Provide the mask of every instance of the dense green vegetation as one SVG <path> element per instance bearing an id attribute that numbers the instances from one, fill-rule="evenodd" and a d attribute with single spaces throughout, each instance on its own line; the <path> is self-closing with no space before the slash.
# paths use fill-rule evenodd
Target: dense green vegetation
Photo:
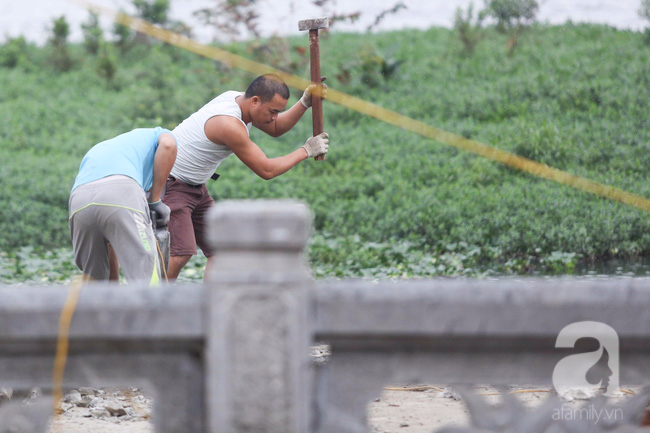
<path id="1" fill-rule="evenodd" d="M 220 166 L 221 179 L 208 185 L 216 199 L 288 197 L 304 200 L 314 211 L 315 233 L 310 249 L 310 260 L 318 276 L 481 275 L 486 273 L 571 272 L 578 259 L 650 257 L 650 220 L 645 212 L 527 175 L 330 104 L 325 105 L 325 126 L 332 139 L 326 162 L 305 161 L 290 172 L 269 182 L 260 179 L 233 157 Z M 333 33 L 321 39 L 322 68 L 329 85 L 426 123 L 649 198 L 648 168 L 650 164 L 650 50 L 641 33 L 617 30 L 606 26 L 568 24 L 563 26 L 535 26 L 518 37 L 516 51 L 506 51 L 508 36 L 489 28 L 469 56 L 453 31 L 439 28 L 362 35 Z M 39 48 L 14 39 L 0 48 L 0 224 L 0 281 L 65 278 L 75 270 L 70 258 L 67 207 L 69 191 L 84 153 L 95 143 L 136 127 L 173 127 L 221 91 L 244 88 L 253 77 L 172 47 L 157 44 L 137 45 L 122 53 L 104 48 L 96 57 L 87 53 L 81 44 L 67 47 L 73 66 L 63 73 L 53 65 L 54 46 Z M 284 154 L 301 145 L 312 131 L 309 115 L 279 140 L 254 130 L 252 137 L 270 157 Z M 304 38 L 289 39 L 283 55 L 300 76 L 308 77 L 307 64 L 295 47 L 307 45 Z M 268 52 L 234 44 L 227 48 L 246 56 L 268 56 Z M 44 271 L 25 265 L 38 256 L 55 268 Z M 189 279 L 199 275 L 200 262 L 190 269 Z M 294 89 L 290 104 L 302 94 Z"/>

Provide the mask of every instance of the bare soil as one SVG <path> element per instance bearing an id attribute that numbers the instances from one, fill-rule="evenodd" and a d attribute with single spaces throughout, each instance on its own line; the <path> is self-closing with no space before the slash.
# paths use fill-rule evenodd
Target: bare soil
<path id="1" fill-rule="evenodd" d="M 432 433 L 444 427 L 469 425 L 470 416 L 463 401 L 453 398 L 454 393 L 439 391 L 445 387 L 441 386 L 403 386 L 387 387 L 375 401 L 369 402 L 367 415 L 370 433 Z M 50 433 L 153 433 L 153 423 L 150 416 L 152 402 L 137 390 L 127 389 L 109 391 L 111 401 L 119 401 L 123 407 L 132 407 L 128 416 L 97 417 L 92 415 L 89 408 L 79 407 L 71 407 L 52 422 Z M 505 392 L 512 393 L 525 407 L 530 409 L 538 406 L 554 393 L 550 389 L 527 386 L 509 387 Z M 486 386 L 477 386 L 472 390 L 492 405 L 500 405 L 502 390 Z M 563 401 L 566 410 L 579 408 L 583 405 L 588 404 L 590 400 Z M 633 394 L 624 394 L 611 399 L 613 404 L 622 403 L 633 397 Z"/>

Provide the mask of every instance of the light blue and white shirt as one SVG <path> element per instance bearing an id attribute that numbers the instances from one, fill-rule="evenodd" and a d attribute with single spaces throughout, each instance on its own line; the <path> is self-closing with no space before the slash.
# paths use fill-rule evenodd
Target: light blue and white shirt
<path id="1" fill-rule="evenodd" d="M 161 134 L 171 132 L 161 127 L 136 129 L 99 143 L 94 146 L 87 152 L 82 161 L 72 190 L 81 185 L 114 175 L 122 175 L 127 176 L 137 181 L 146 192 L 151 188 L 153 181 L 153 172 L 154 156 L 158 146 L 158 141 Z"/>

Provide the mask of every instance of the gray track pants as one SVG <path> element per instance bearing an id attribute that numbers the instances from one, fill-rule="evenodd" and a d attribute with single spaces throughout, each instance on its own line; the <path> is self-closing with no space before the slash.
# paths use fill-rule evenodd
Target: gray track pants
<path id="1" fill-rule="evenodd" d="M 107 242 L 111 243 L 127 282 L 131 283 L 144 280 L 155 286 L 159 283 L 160 271 L 155 236 L 153 231 L 145 192 L 135 180 L 125 176 L 111 176 L 79 186 L 72 192 L 69 202 L 69 222 L 76 264 L 86 274 L 96 280 L 107 280 L 109 276 L 109 263 Z"/>

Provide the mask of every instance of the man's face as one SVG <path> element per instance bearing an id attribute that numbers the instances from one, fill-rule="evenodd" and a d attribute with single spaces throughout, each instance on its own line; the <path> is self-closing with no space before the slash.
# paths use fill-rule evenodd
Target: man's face
<path id="1" fill-rule="evenodd" d="M 267 125 L 275 121 L 280 113 L 285 110 L 289 100 L 282 98 L 279 94 L 275 94 L 272 100 L 263 103 L 258 97 L 253 97 L 254 99 L 251 112 L 252 122 L 255 127 Z"/>

